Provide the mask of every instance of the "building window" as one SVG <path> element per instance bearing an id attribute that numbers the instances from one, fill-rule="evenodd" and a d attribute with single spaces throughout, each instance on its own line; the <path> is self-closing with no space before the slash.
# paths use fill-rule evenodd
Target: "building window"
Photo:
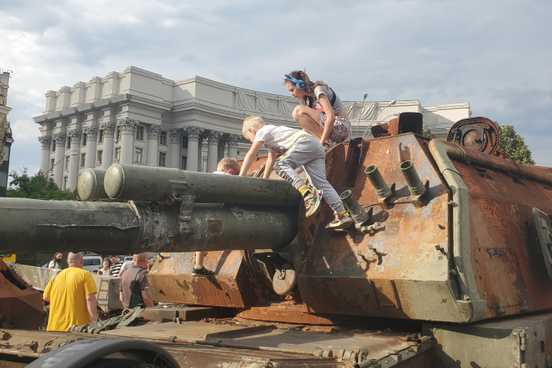
<path id="1" fill-rule="evenodd" d="M 165 132 L 161 132 L 159 137 L 159 141 L 160 145 L 164 145 L 163 146 L 167 145 L 167 133 Z"/>
<path id="2" fill-rule="evenodd" d="M 65 190 L 68 188 L 68 176 L 64 176 L 63 181 L 63 185 L 62 189 Z"/>
<path id="3" fill-rule="evenodd" d="M 136 148 L 135 151 L 135 164 L 142 164 L 143 156 L 143 149 L 141 148 Z"/>
<path id="4" fill-rule="evenodd" d="M 54 167 L 55 161 L 56 160 L 52 159 L 50 161 L 50 170 L 54 170 Z"/>
<path id="5" fill-rule="evenodd" d="M 118 127 L 116 130 L 116 136 L 115 143 L 118 143 L 120 141 L 121 133 L 120 129 Z"/>
<path id="6" fill-rule="evenodd" d="M 65 170 L 69 170 L 69 166 L 70 156 L 65 156 Z"/>
<path id="7" fill-rule="evenodd" d="M 85 132 L 82 136 L 82 146 L 86 146 L 87 142 L 87 135 Z"/>
<path id="8" fill-rule="evenodd" d="M 97 164 L 98 166 L 102 165 L 102 158 L 103 152 L 102 150 L 98 150 L 97 153 Z"/>
<path id="9" fill-rule="evenodd" d="M 85 165 L 86 158 L 86 154 L 84 153 L 82 153 L 80 159 L 80 167 L 84 167 Z"/>
<path id="10" fill-rule="evenodd" d="M 52 141 L 52 152 L 55 152 L 56 150 L 56 143 L 55 139 L 53 140 Z"/>
<path id="11" fill-rule="evenodd" d="M 115 149 L 115 162 L 118 163 L 120 162 L 121 156 L 121 148 L 119 147 Z"/>
<path id="12" fill-rule="evenodd" d="M 165 167 L 166 165 L 166 153 L 162 152 L 160 152 L 159 155 L 159 166 L 161 167 Z"/>
<path id="13" fill-rule="evenodd" d="M 186 156 L 182 156 L 181 159 L 181 169 L 185 170 L 186 168 L 187 162 L 187 158 Z"/>
<path id="14" fill-rule="evenodd" d="M 141 141 L 145 140 L 144 139 L 144 127 L 139 125 L 136 130 L 136 140 Z"/>
<path id="15" fill-rule="evenodd" d="M 70 149 L 71 147 L 71 137 L 68 137 L 67 140 L 67 149 Z"/>
<path id="16" fill-rule="evenodd" d="M 102 129 L 100 129 L 98 133 L 98 143 L 103 143 L 104 134 L 104 130 Z"/>

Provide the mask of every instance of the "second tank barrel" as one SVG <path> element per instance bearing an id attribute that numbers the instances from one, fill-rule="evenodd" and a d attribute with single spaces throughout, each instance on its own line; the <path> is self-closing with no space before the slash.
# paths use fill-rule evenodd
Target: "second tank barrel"
<path id="1" fill-rule="evenodd" d="M 106 171 L 104 182 L 105 191 L 110 198 L 122 200 L 151 201 L 164 201 L 174 193 L 195 195 L 195 202 L 214 202 L 247 205 L 278 207 L 297 207 L 301 200 L 297 191 L 288 183 L 284 181 L 272 180 L 226 175 L 218 175 L 167 168 L 139 166 L 131 166 L 114 164 Z"/>

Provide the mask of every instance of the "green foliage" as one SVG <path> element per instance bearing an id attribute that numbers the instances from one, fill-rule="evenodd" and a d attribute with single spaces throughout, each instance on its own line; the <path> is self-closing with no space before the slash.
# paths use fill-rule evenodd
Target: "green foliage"
<path id="1" fill-rule="evenodd" d="M 11 180 L 10 187 L 7 191 L 7 197 L 17 197 L 39 199 L 64 200 L 73 199 L 73 194 L 67 191 L 60 190 L 55 183 L 40 172 L 30 178 L 25 171 L 21 176 L 16 171 L 10 174 Z"/>
<path id="2" fill-rule="evenodd" d="M 506 156 L 512 160 L 522 164 L 535 164 L 531 156 L 531 152 L 525 143 L 523 138 L 517 133 L 512 125 L 500 125 L 500 149 Z"/>

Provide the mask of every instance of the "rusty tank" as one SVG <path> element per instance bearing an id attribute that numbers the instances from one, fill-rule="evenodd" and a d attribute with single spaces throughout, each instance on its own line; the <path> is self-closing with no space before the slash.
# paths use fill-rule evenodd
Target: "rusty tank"
<path id="1" fill-rule="evenodd" d="M 353 216 L 354 225 L 342 232 L 327 231 L 324 226 L 333 216 L 326 206 L 313 217 L 305 218 L 302 201 L 290 185 L 273 176 L 268 180 L 256 178 L 262 174 L 264 159 L 259 159 L 247 178 L 216 175 L 161 168 L 114 165 L 107 170 L 89 169 L 81 172 L 78 183 L 79 202 L 0 199 L 0 244 L 9 244 L 2 251 L 32 251 L 39 243 L 42 250 L 90 250 L 105 254 L 150 251 L 159 254 L 148 276 L 155 300 L 166 306 L 144 311 L 145 320 L 166 322 L 111 330 L 99 335 L 152 341 L 162 345 L 180 366 L 269 367 L 552 367 L 552 294 L 548 293 L 552 284 L 552 168 L 518 165 L 500 154 L 498 127 L 487 118 L 470 118 L 453 125 L 446 140 L 425 137 L 421 113 L 404 113 L 387 123 L 373 127 L 371 138 L 359 138 L 332 148 L 327 154 L 327 175 Z M 0 355 L 15 351 L 30 360 L 56 354 L 57 349 L 70 341 L 99 339 L 74 333 L 60 334 L 5 330 L 4 345 L 0 344 Z M 192 276 L 193 251 L 209 251 L 205 265 L 216 272 L 212 278 Z M 31 337 L 37 342 L 33 349 L 17 348 Z"/>

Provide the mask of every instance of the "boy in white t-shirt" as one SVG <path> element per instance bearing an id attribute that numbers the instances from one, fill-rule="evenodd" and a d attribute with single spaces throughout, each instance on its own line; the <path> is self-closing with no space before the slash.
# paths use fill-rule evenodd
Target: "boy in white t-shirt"
<path id="1" fill-rule="evenodd" d="M 304 131 L 283 126 L 267 125 L 262 118 L 257 116 L 252 116 L 243 120 L 242 135 L 253 144 L 245 156 L 239 175 L 245 175 L 253 162 L 259 149 L 264 145 L 269 151 L 265 167 L 263 178 L 268 178 L 273 166 L 279 176 L 292 184 L 304 198 L 307 212 L 311 206 L 313 197 L 313 189 L 295 171 L 296 167 L 303 166 L 316 190 L 321 190 L 323 199 L 334 212 L 335 219 L 325 226 L 329 229 L 342 229 L 352 225 L 353 221 L 336 191 L 328 181 L 326 177 L 325 166 L 325 152 L 323 147 L 316 138 Z"/>
<path id="2" fill-rule="evenodd" d="M 223 158 L 218 162 L 216 171 L 212 172 L 213 174 L 232 175 L 238 175 L 240 170 L 240 166 L 237 160 L 233 158 Z M 195 260 L 192 272 L 193 275 L 198 276 L 209 276 L 214 274 L 214 272 L 204 267 L 204 259 L 207 253 L 208 252 L 197 251 L 195 254 Z"/>

